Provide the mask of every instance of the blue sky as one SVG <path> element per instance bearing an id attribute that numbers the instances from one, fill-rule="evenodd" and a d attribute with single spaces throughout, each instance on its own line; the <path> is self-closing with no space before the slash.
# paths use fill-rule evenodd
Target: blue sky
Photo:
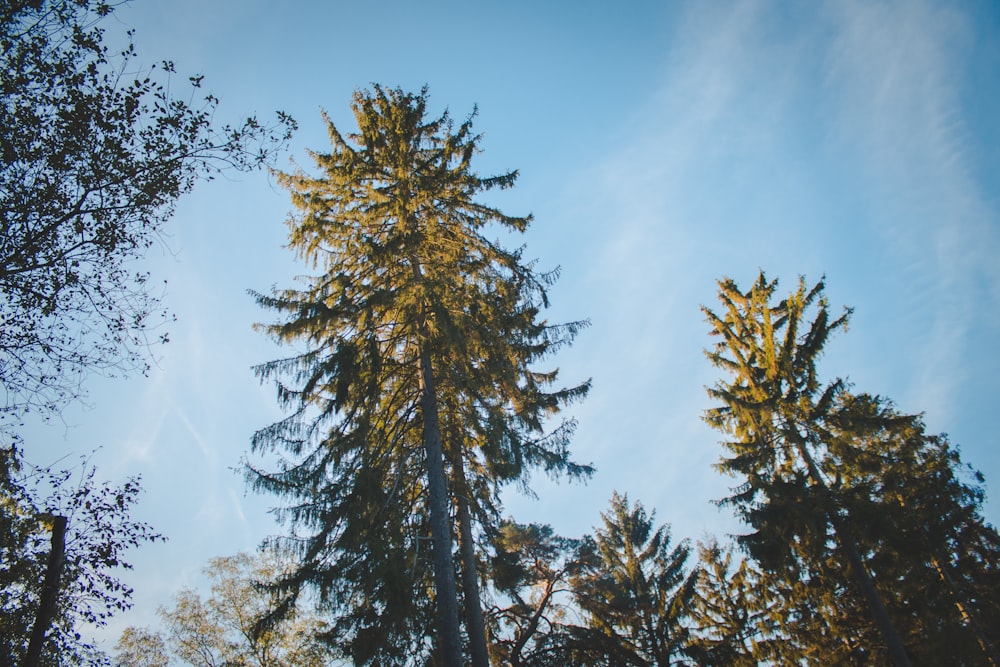
<path id="1" fill-rule="evenodd" d="M 594 392 L 572 412 L 579 421 L 574 454 L 599 470 L 587 486 L 536 479 L 537 501 L 510 494 L 507 509 L 518 519 L 548 522 L 565 535 L 577 536 L 597 523 L 613 489 L 627 492 L 672 525 L 675 538 L 697 539 L 740 529 L 731 516 L 710 503 L 726 494 L 731 481 L 714 472 L 719 437 L 699 421 L 710 402 L 703 389 L 718 378 L 701 351 L 711 343 L 698 306 L 714 304 L 716 280 L 727 275 L 746 285 L 761 268 L 791 290 L 798 276 L 827 277 L 830 303 L 855 307 L 850 330 L 832 341 L 822 367 L 828 375 L 848 376 L 859 390 L 891 396 L 903 411 L 924 412 L 930 432 L 949 432 L 967 461 L 987 475 L 987 520 L 1000 522 L 1000 457 L 994 421 L 1000 372 L 1000 129 L 1000 8 L 993 2 L 865 1 L 808 2 L 504 2 L 278 3 L 254 0 L 135 0 L 108 23 L 109 34 L 133 26 L 141 62 L 174 59 L 180 76 L 204 73 L 206 88 L 222 99 L 220 121 L 283 108 L 301 124 L 287 155 L 308 168 L 305 150 L 327 147 L 321 108 L 344 130 L 351 129 L 351 92 L 372 82 L 414 90 L 429 84 L 433 109 L 462 117 L 478 104 L 477 128 L 486 134 L 478 167 L 483 174 L 520 169 L 519 186 L 489 200 L 513 215 L 533 211 L 536 221 L 523 240 L 540 267 L 563 267 L 549 316 L 552 321 L 589 318 L 593 325 L 556 360 L 567 383 L 593 377 Z M 99 634 L 114 639 L 125 624 L 156 624 L 155 609 L 184 585 L 200 585 L 199 569 L 212 557 L 249 549 L 277 529 L 266 512 L 274 499 L 248 495 L 235 471 L 254 431 L 279 417 L 272 387 L 258 385 L 249 368 L 283 353 L 250 329 L 253 322 L 268 318 L 245 292 L 287 285 L 304 270 L 283 247 L 289 200 L 266 174 L 230 175 L 202 185 L 180 203 L 165 242 L 147 258 L 155 276 L 168 280 L 166 302 L 179 318 L 150 378 L 90 381 L 89 406 L 68 409 L 63 421 L 31 428 L 28 456 L 41 463 L 101 445 L 94 461 L 110 480 L 140 473 L 146 490 L 137 512 L 170 538 L 133 554 L 136 607 Z"/>

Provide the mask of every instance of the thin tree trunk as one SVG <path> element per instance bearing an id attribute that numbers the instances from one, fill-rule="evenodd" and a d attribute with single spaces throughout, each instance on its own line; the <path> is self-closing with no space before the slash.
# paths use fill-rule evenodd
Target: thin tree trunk
<path id="1" fill-rule="evenodd" d="M 466 628 L 469 639 L 473 667 L 489 667 L 489 659 L 486 638 L 485 623 L 483 618 L 469 503 L 469 490 L 464 471 L 464 463 L 462 459 L 462 453 L 459 449 L 455 454 L 453 465 L 459 534 L 459 540 L 462 568 L 462 581 Z"/>
<path id="2" fill-rule="evenodd" d="M 935 570 L 952 595 L 957 609 L 964 622 L 976 636 L 977 641 L 987 660 L 992 667 L 997 667 L 999 659 L 991 647 L 980 624 L 970 608 L 967 604 L 965 595 L 961 592 L 953 579 L 945 569 L 936 556 L 932 556 L 931 562 Z"/>
<path id="3" fill-rule="evenodd" d="M 535 610 L 532 615 L 527 626 L 515 636 L 515 641 L 510 654 L 511 667 L 520 667 L 522 662 L 521 653 L 528 641 L 537 630 L 542 616 L 552 597 L 559 575 L 556 576 L 546 581 L 544 590 Z"/>
<path id="4" fill-rule="evenodd" d="M 444 667 L 464 667 L 454 567 L 452 556 L 452 529 L 450 518 L 434 370 L 427 344 L 430 337 L 426 320 L 425 306 L 421 306 L 416 324 L 416 331 L 418 339 L 419 381 L 423 422 L 423 441 L 427 471 L 429 512 L 431 525 L 433 568 L 438 616 L 439 649 Z M 421 263 L 417 256 L 410 254 L 409 263 L 415 282 L 419 284 L 423 282 Z M 410 219 L 410 225 L 415 227 L 415 223 Z"/>
<path id="5" fill-rule="evenodd" d="M 846 553 L 856 583 L 859 587 L 867 602 L 874 619 L 882 634 L 892 662 L 898 667 L 910 667 L 910 662 L 901 639 L 892 622 L 870 575 L 861 558 L 856 546 L 851 538 L 847 535 L 843 523 L 831 512 L 831 520 L 838 537 L 841 547 Z"/>
<path id="6" fill-rule="evenodd" d="M 423 419 L 423 436 L 427 471 L 434 577 L 437 601 L 439 633 L 439 646 L 444 666 L 449 667 L 462 667 L 463 663 L 454 568 L 452 560 L 452 536 L 444 469 L 442 444 L 433 369 L 429 353 L 421 344 L 419 356 L 421 400 Z"/>
<path id="7" fill-rule="evenodd" d="M 934 569 L 953 597 L 956 608 L 963 621 L 972 631 L 975 635 L 979 645 L 991 667 L 998 667 L 1000 660 L 991 647 L 982 628 L 972 610 L 964 593 L 959 588 L 954 580 L 948 573 L 932 550 L 931 563 Z M 902 508 L 907 509 L 907 504 L 901 494 L 897 492 L 896 499 Z M 930 535 L 925 526 L 925 534 L 931 543 Z"/>
<path id="8" fill-rule="evenodd" d="M 60 578 L 64 560 L 65 540 L 65 533 L 67 525 L 67 518 L 63 516 L 55 516 L 53 520 L 51 545 L 46 572 L 41 592 L 39 607 L 29 641 L 24 663 L 24 667 L 36 667 L 40 664 L 41 652 L 45 636 L 56 610 Z"/>
<path id="9" fill-rule="evenodd" d="M 891 660 L 896 667 L 911 667 L 911 663 L 906 653 L 904 645 L 889 616 L 886 608 L 862 559 L 852 536 L 838 515 L 825 481 L 803 442 L 797 442 L 797 447 L 806 464 L 811 479 L 822 495 L 839 544 L 847 557 L 854 580 L 868 604 L 872 616 L 882 635 Z"/>

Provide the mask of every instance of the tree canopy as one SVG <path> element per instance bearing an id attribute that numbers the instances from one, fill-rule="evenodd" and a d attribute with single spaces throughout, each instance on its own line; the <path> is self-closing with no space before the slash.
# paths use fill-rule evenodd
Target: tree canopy
<path id="1" fill-rule="evenodd" d="M 130 516 L 140 492 L 139 479 L 129 479 L 121 486 L 97 481 L 95 469 L 84 460 L 80 467 L 71 469 L 47 468 L 25 469 L 6 481 L 0 516 L 0 666 L 28 664 L 25 658 L 40 602 L 51 547 L 49 536 L 54 521 L 60 517 L 65 523 L 65 547 L 54 613 L 40 648 L 42 664 L 92 664 L 100 659 L 101 650 L 80 634 L 84 625 L 105 625 L 111 616 L 131 607 L 132 589 L 121 581 L 120 570 L 132 568 L 125 554 L 128 549 L 164 539 L 152 527 Z"/>
<path id="2" fill-rule="evenodd" d="M 200 74 L 179 87 L 170 61 L 142 67 L 129 31 L 119 52 L 108 46 L 104 27 L 120 2 L 97 0 L 16 0 L 0 5 L 0 335 L 0 521 L 2 527 L 0 601 L 4 627 L 2 655 L 22 659 L 21 630 L 53 612 L 54 624 L 44 643 L 29 643 L 31 652 L 41 645 L 44 659 L 78 660 L 92 649 L 76 630 L 79 622 L 102 623 L 110 613 L 129 607 L 130 591 L 119 582 L 114 568 L 126 566 L 121 550 L 158 537 L 149 527 L 128 517 L 139 488 L 136 478 L 115 487 L 95 483 L 92 468 L 76 486 L 68 473 L 34 468 L 24 460 L 22 418 L 31 411 L 50 418 L 83 394 L 86 374 L 147 370 L 150 346 L 167 340 L 169 315 L 159 302 L 162 290 L 138 262 L 157 240 L 178 199 L 201 178 L 210 178 L 224 169 L 251 170 L 269 162 L 286 141 L 295 123 L 280 111 L 274 125 L 265 126 L 252 116 L 230 126 L 217 123 L 218 99 L 203 91 Z M 58 557 L 64 527 L 66 556 L 61 569 L 57 557 L 46 567 L 49 552 Z M 38 590 L 47 571 L 52 577 L 44 596 Z M 47 622 L 35 623 L 37 638 L 45 637 Z M 29 482 L 41 475 L 47 482 L 39 488 Z"/>
<path id="3" fill-rule="evenodd" d="M 928 433 L 921 415 L 902 412 L 889 398 L 859 391 L 842 378 L 823 379 L 818 361 L 852 313 L 829 308 L 823 283 L 800 283 L 786 296 L 762 272 L 746 292 L 730 279 L 719 281 L 719 309 L 703 309 L 717 342 L 706 354 L 724 376 L 708 390 L 716 404 L 704 419 L 726 437 L 718 469 L 738 481 L 724 500 L 748 526 L 735 545 L 703 544 L 693 565 L 687 540 L 672 544 L 669 526 L 617 492 L 594 534 L 564 539 L 547 526 L 502 519 L 504 489 L 529 491 L 534 473 L 587 478 L 594 470 L 569 456 L 575 422 L 560 413 L 588 393 L 590 381 L 564 383 L 556 369 L 541 368 L 588 323 L 550 324 L 544 315 L 558 270 L 547 272 L 491 235 L 517 236 L 533 219 L 503 212 L 489 199 L 517 182 L 516 170 L 485 177 L 475 169 L 483 138 L 473 130 L 476 110 L 463 120 L 429 113 L 429 94 L 374 86 L 352 98 L 356 132 L 344 133 L 326 116 L 331 148 L 310 154 L 314 171 L 271 172 L 292 198 L 288 245 L 312 272 L 297 287 L 252 294 L 277 320 L 258 329 L 295 351 L 255 369 L 261 379 L 274 382 L 286 417 L 254 434 L 252 450 L 266 461 L 245 467 L 252 487 L 279 496 L 287 533 L 270 541 L 282 558 L 263 564 L 244 555 L 212 561 L 210 597 L 186 588 L 161 615 L 168 634 L 130 627 L 118 644 L 120 665 L 161 665 L 173 657 L 191 664 L 318 665 L 335 658 L 361 665 L 510 665 L 1000 664 L 1000 534 L 983 519 L 984 481 L 946 436 Z M 42 664 L 106 664 L 107 658 L 79 632 L 129 607 L 131 592 L 115 574 L 128 548 L 161 538 L 151 527 L 130 517 L 140 483 L 102 484 L 91 467 L 66 472 L 25 464 L 19 423 L 29 411 L 50 417 L 83 394 L 86 375 L 145 371 L 151 346 L 169 339 L 161 288 L 141 264 L 183 194 L 223 170 L 267 166 L 295 124 L 281 112 L 270 127 L 251 117 L 225 126 L 215 122 L 220 104 L 197 76 L 180 77 L 169 60 L 143 67 L 129 32 L 117 50 L 104 33 L 117 0 L 12 0 L 0 9 L 0 419 L 0 665 L 25 663 L 33 645 L 40 646 Z M 57 596 L 45 561 L 60 561 Z M 301 610 L 313 602 L 322 620 Z"/>
<path id="4" fill-rule="evenodd" d="M 210 177 L 223 168 L 251 169 L 270 161 L 295 124 L 281 113 L 275 126 L 267 128 L 252 116 L 237 124 L 220 126 L 215 119 L 219 100 L 202 90 L 202 75 L 188 78 L 189 97 L 177 96 L 177 75 L 170 61 L 143 68 L 130 38 L 120 53 L 108 49 L 103 26 L 118 3 L 101 0 L 15 0 L 0 7 L 0 276 L 0 385 L 3 392 L 0 414 L 9 421 L 32 409 L 49 415 L 83 392 L 82 382 L 88 371 L 110 373 L 147 368 L 149 346 L 167 339 L 169 314 L 160 306 L 161 286 L 135 262 L 157 240 L 177 201 L 200 177 Z"/>
<path id="5" fill-rule="evenodd" d="M 266 590 L 266 585 L 280 575 L 286 565 L 276 553 L 263 552 L 253 555 L 242 553 L 232 556 L 215 558 L 203 569 L 212 584 L 207 600 L 192 589 L 181 590 L 174 597 L 172 607 L 159 609 L 159 614 L 164 624 L 164 633 L 144 628 L 127 628 L 117 644 L 116 661 L 120 667 L 137 667 L 168 664 L 170 654 L 188 664 L 200 667 L 214 667 L 224 665 L 243 665 L 247 667 L 320 667 L 329 663 L 332 654 L 318 640 L 325 626 L 319 619 L 303 610 L 295 609 L 266 632 L 255 632 L 256 622 L 282 601 Z"/>
<path id="6" fill-rule="evenodd" d="M 574 598 L 585 616 L 586 626 L 575 629 L 581 654 L 586 657 L 587 664 L 668 665 L 684 661 L 690 652 L 689 626 L 686 622 L 698 575 L 686 567 L 691 548 L 685 541 L 672 546 L 668 524 L 658 526 L 640 503 L 630 504 L 627 495 L 612 495 L 609 510 L 601 515 L 603 526 L 597 529 L 593 538 L 585 538 L 581 546 L 581 567 L 573 581 Z"/>
<path id="7" fill-rule="evenodd" d="M 359 131 L 345 136 L 327 119 L 332 151 L 310 154 L 321 174 L 279 173 L 279 182 L 290 191 L 297 213 L 289 219 L 289 246 L 318 274 L 305 279 L 305 287 L 254 295 L 262 306 L 282 313 L 284 320 L 261 328 L 282 343 L 304 343 L 307 352 L 259 366 L 259 375 L 278 380 L 278 399 L 292 414 L 254 436 L 254 450 L 284 454 L 276 473 L 250 468 L 251 484 L 292 500 L 280 514 L 301 532 L 278 542 L 297 555 L 301 568 L 284 583 L 291 595 L 304 585 L 315 586 L 335 617 L 333 635 L 347 640 L 359 665 L 432 650 L 448 665 L 462 662 L 452 537 L 459 538 L 466 635 L 476 665 L 487 660 L 474 541 L 491 533 L 499 523 L 499 490 L 510 483 L 526 484 L 533 468 L 580 477 L 591 470 L 568 459 L 572 421 L 546 431 L 547 419 L 568 402 L 587 394 L 589 382 L 552 390 L 558 372 L 533 370 L 532 365 L 571 340 L 584 322 L 552 326 L 540 318 L 554 274 L 538 274 L 518 250 L 510 251 L 485 236 L 491 226 L 520 233 L 531 218 L 510 216 L 477 200 L 482 192 L 514 185 L 516 172 L 481 178 L 471 167 L 482 137 L 472 132 L 473 115 L 456 126 L 447 112 L 435 118 L 427 115 L 428 90 L 415 94 L 377 86 L 355 94 L 352 108 Z M 426 645 L 430 618 L 439 620 L 434 646 Z M 423 554 L 431 553 L 430 573 Z"/>
<path id="8" fill-rule="evenodd" d="M 786 298 L 776 299 L 777 281 L 768 281 L 762 272 L 746 293 L 730 280 L 719 281 L 720 313 L 703 309 L 718 341 L 707 356 L 728 375 L 708 391 L 721 404 L 707 412 L 705 421 L 728 436 L 718 468 L 741 481 L 723 504 L 733 506 L 752 531 L 738 539 L 782 593 L 781 629 L 791 637 L 786 659 L 797 662 L 834 661 L 846 664 L 909 663 L 995 664 L 995 638 L 989 620 L 995 612 L 998 533 L 982 519 L 982 478 L 965 465 L 946 437 L 928 435 L 919 416 L 899 413 L 888 399 L 855 392 L 843 378 L 822 382 L 816 364 L 833 332 L 846 326 L 851 311 L 830 315 L 822 281 L 809 288 L 804 280 Z"/>

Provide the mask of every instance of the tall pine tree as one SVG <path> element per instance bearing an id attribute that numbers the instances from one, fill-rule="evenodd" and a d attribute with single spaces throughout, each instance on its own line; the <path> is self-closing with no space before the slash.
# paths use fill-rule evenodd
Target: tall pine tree
<path id="1" fill-rule="evenodd" d="M 558 374 L 533 372 L 531 365 L 570 340 L 584 323 L 551 326 L 539 319 L 553 275 L 538 274 L 520 256 L 484 236 L 490 226 L 524 232 L 531 217 L 511 217 L 476 200 L 481 192 L 513 186 L 517 172 L 482 178 L 471 168 L 481 137 L 472 132 L 472 116 L 456 127 L 448 114 L 427 118 L 427 88 L 416 94 L 377 87 L 356 93 L 352 107 L 359 131 L 344 137 L 327 118 L 332 151 L 311 154 L 321 174 L 278 173 L 298 212 L 290 218 L 290 246 L 317 272 L 300 288 L 255 295 L 260 305 L 283 314 L 282 321 L 261 328 L 280 342 L 305 346 L 305 352 L 259 366 L 260 376 L 277 380 L 279 401 L 292 411 L 288 417 L 254 435 L 254 451 L 279 453 L 278 470 L 248 469 L 252 485 L 290 500 L 281 513 L 294 532 L 278 541 L 295 554 L 300 565 L 281 585 L 291 602 L 303 586 L 315 588 L 334 616 L 333 636 L 350 644 L 356 664 L 396 662 L 431 651 L 446 665 L 464 664 L 452 538 L 457 534 L 468 647 L 474 665 L 486 665 L 487 655 L 479 597 L 475 543 L 498 526 L 500 489 L 512 482 L 525 483 L 533 468 L 580 477 L 591 469 L 570 462 L 567 449 L 572 421 L 546 432 L 546 419 L 569 401 L 586 395 L 590 383 L 550 391 Z M 437 639 L 428 647 L 429 619 L 437 619 Z"/>

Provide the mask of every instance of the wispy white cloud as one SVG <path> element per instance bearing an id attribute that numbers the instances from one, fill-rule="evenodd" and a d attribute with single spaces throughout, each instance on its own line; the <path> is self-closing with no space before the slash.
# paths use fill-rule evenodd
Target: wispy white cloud
<path id="1" fill-rule="evenodd" d="M 997 215 L 986 206 L 970 162 L 971 141 L 964 118 L 961 72 L 969 24 L 954 9 L 927 2 L 838 2 L 792 9 L 751 1 L 685 4 L 677 27 L 663 44 L 661 78 L 651 85 L 648 98 L 616 129 L 617 147 L 598 162 L 580 169 L 565 195 L 568 217 L 588 231 L 574 242 L 586 268 L 585 301 L 567 308 L 595 313 L 594 326 L 567 356 L 596 381 L 592 398 L 576 411 L 581 421 L 576 451 L 599 466 L 599 477 L 586 492 L 563 487 L 542 497 L 564 497 L 580 508 L 607 487 L 628 488 L 693 526 L 712 512 L 706 501 L 724 495 L 726 484 L 709 466 L 718 457 L 717 437 L 698 421 L 707 401 L 702 388 L 716 377 L 700 353 L 709 342 L 697 306 L 714 300 L 714 280 L 726 274 L 746 282 L 760 267 L 789 284 L 801 273 L 815 279 L 828 272 L 832 291 L 858 309 L 851 337 L 854 365 L 831 366 L 831 373 L 880 380 L 862 390 L 888 392 L 907 409 L 932 411 L 943 420 L 951 419 L 970 366 L 970 332 L 984 319 L 983 296 L 998 312 Z"/>
<path id="2" fill-rule="evenodd" d="M 173 410 L 173 415 L 182 423 L 207 464 L 213 469 L 217 467 L 219 463 L 219 453 L 217 448 L 202 434 L 200 430 L 188 417 L 184 410 L 178 405 L 174 403 Z"/>
<path id="3" fill-rule="evenodd" d="M 228 490 L 228 494 L 231 506 L 232 513 L 236 516 L 241 525 L 245 526 L 247 523 L 247 517 L 243 509 L 243 505 L 239 496 L 233 488 L 229 486 Z"/>
<path id="4" fill-rule="evenodd" d="M 962 104 L 965 65 L 973 28 L 955 6 L 928 2 L 837 2 L 828 3 L 826 14 L 834 31 L 826 65 L 825 93 L 837 102 L 836 137 L 854 157 L 871 224 L 884 236 L 890 261 L 900 270 L 896 276 L 880 276 L 902 300 L 895 315 L 904 319 L 919 362 L 908 400 L 933 410 L 948 422 L 959 400 L 957 388 L 967 381 L 971 332 L 984 321 L 984 304 L 994 313 L 1000 304 L 1000 265 L 995 262 L 1000 243 L 997 233 L 998 214 L 987 205 L 969 159 L 974 141 L 969 135 Z"/>
<path id="5" fill-rule="evenodd" d="M 227 499 L 220 497 L 218 488 L 210 488 L 203 491 L 200 498 L 200 503 L 194 519 L 194 524 L 200 532 L 210 533 L 224 526 L 229 513 Z"/>
<path id="6" fill-rule="evenodd" d="M 586 487 L 537 481 L 541 503 L 507 503 L 518 520 L 544 520 L 570 535 L 596 524 L 612 488 L 627 491 L 673 524 L 676 538 L 735 530 L 729 515 L 710 506 L 733 482 L 713 472 L 718 437 L 698 420 L 708 401 L 702 388 L 716 379 L 700 351 L 711 343 L 697 307 L 714 300 L 714 280 L 726 274 L 746 282 L 760 267 L 789 284 L 800 272 L 814 278 L 827 271 L 834 302 L 858 306 L 847 344 L 862 366 L 831 366 L 833 374 L 867 375 L 859 388 L 889 393 L 910 409 L 944 412 L 972 395 L 961 379 L 975 372 L 988 396 L 996 387 L 981 368 L 997 361 L 971 361 L 974 335 L 992 343 L 1000 329 L 998 216 L 981 197 L 984 179 L 972 166 L 977 147 L 966 121 L 964 67 L 968 37 L 979 29 L 964 16 L 961 4 L 910 0 L 830 0 L 826 3 L 776 3 L 757 0 L 673 2 L 659 43 L 643 44 L 641 53 L 659 64 L 642 103 L 610 117 L 585 108 L 561 109 L 546 116 L 567 122 L 537 135 L 564 132 L 582 141 L 612 135 L 615 145 L 592 164 L 557 164 L 567 187 L 540 186 L 551 213 L 540 217 L 557 252 L 541 254 L 544 263 L 562 263 L 568 270 L 553 294 L 558 311 L 592 319 L 595 325 L 557 359 L 567 383 L 594 375 L 594 394 L 572 412 L 581 420 L 573 450 L 577 459 L 596 463 L 599 475 Z M 135 414 L 128 455 L 149 466 L 148 486 L 163 515 L 152 522 L 172 537 L 168 567 L 150 561 L 142 576 L 155 583 L 186 559 L 189 574 L 210 556 L 251 547 L 270 524 L 254 515 L 274 499 L 239 498 L 238 481 L 225 470 L 246 450 L 249 433 L 278 417 L 271 386 L 256 386 L 248 366 L 281 355 L 248 329 L 251 321 L 269 319 L 244 296 L 245 287 L 263 289 L 278 276 L 302 271 L 282 249 L 280 221 L 288 207 L 284 196 L 256 197 L 260 183 L 246 190 L 218 181 L 182 201 L 175 223 L 180 258 L 163 261 L 180 320 L 165 360 L 170 386 L 146 388 Z M 553 72 L 516 57 L 510 64 L 530 86 L 551 87 Z M 596 97 L 607 88 L 590 73 L 565 82 Z M 288 84 L 323 76 L 332 88 L 357 85 L 304 68 Z M 615 57 L 610 48 L 608 69 L 657 68 Z M 537 166 L 536 144 L 516 166 Z M 321 100 L 311 99 L 299 118 L 306 121 Z M 498 124 L 516 116 L 507 107 L 496 110 Z"/>
<path id="7" fill-rule="evenodd" d="M 746 2 L 724 5 L 692 4 L 664 46 L 661 80 L 654 82 L 645 104 L 631 113 L 617 130 L 619 141 L 614 151 L 578 173 L 565 198 L 576 203 L 565 215 L 583 223 L 589 234 L 574 241 L 587 262 L 585 301 L 569 308 L 594 313 L 594 325 L 568 355 L 575 371 L 595 377 L 593 395 L 575 411 L 581 422 L 574 450 L 580 459 L 596 463 L 599 475 L 586 487 L 538 485 L 545 512 L 561 517 L 556 530 L 580 531 L 597 522 L 612 488 L 630 492 L 632 497 L 660 510 L 659 519 L 674 522 L 676 537 L 699 537 L 711 526 L 730 525 L 709 503 L 726 494 L 727 483 L 710 468 L 718 455 L 714 437 L 699 420 L 708 403 L 703 388 L 712 381 L 701 352 L 707 343 L 698 304 L 712 300 L 713 280 L 742 265 L 733 258 L 747 258 L 755 271 L 769 240 L 747 233 L 741 202 L 756 168 L 751 163 L 760 153 L 773 160 L 792 75 L 784 69 L 782 54 L 799 48 L 799 38 L 782 49 L 770 43 L 764 29 L 768 18 L 764 3 Z M 511 508 L 530 517 L 531 509 L 512 504 Z"/>
<path id="8" fill-rule="evenodd" d="M 152 459 L 168 410 L 164 405 L 159 409 L 146 413 L 141 425 L 134 424 L 130 435 L 122 444 L 123 456 L 121 461 L 122 465 L 141 464 L 146 464 Z"/>

